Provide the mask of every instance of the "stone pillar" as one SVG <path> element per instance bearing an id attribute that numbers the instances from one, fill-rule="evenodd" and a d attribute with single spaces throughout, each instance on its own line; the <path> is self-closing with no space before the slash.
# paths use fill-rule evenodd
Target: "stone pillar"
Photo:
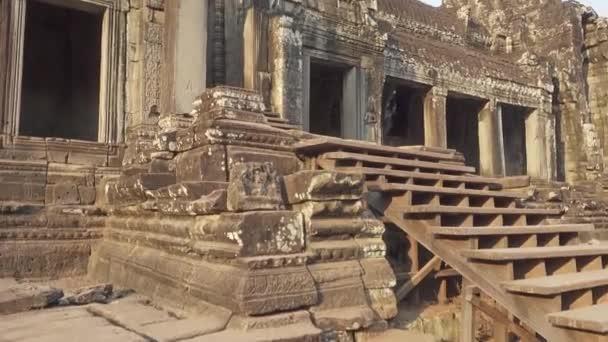
<path id="1" fill-rule="evenodd" d="M 536 109 L 528 115 L 525 126 L 526 134 L 527 174 L 533 178 L 531 179 L 546 180 L 550 180 L 549 167 L 550 155 L 547 154 L 547 144 L 548 144 L 546 131 L 548 120 L 549 122 L 547 115 L 540 109 Z"/>
<path id="2" fill-rule="evenodd" d="M 362 139 L 373 142 L 381 143 L 382 137 L 381 129 L 382 103 L 383 90 L 385 85 L 384 60 L 384 56 L 363 56 L 361 64 L 364 74 L 363 95 L 362 102 L 365 110 L 363 120 L 364 122 L 362 135 Z"/>
<path id="3" fill-rule="evenodd" d="M 269 84 L 268 63 L 268 16 L 263 10 L 253 7 L 248 9 L 245 19 L 243 34 L 243 52 L 244 50 L 243 72 L 244 86 L 246 89 L 257 90 L 265 96 L 269 96 L 269 94 L 265 94 L 265 87 Z"/>
<path id="4" fill-rule="evenodd" d="M 505 172 L 505 165 L 503 149 L 502 116 L 501 107 L 495 99 L 491 99 L 479 113 L 479 137 L 480 159 L 480 174 L 484 176 L 504 176 Z"/>
<path id="5" fill-rule="evenodd" d="M 162 114 L 170 113 L 179 114 L 191 112 L 193 100 L 205 89 L 206 81 L 207 15 L 207 2 L 199 0 L 175 0 L 165 2 L 166 9 L 165 52 L 165 61 L 163 75 Z"/>
<path id="6" fill-rule="evenodd" d="M 292 124 L 300 125 L 303 121 L 303 85 L 304 81 L 303 72 L 303 56 L 302 37 L 296 26 L 293 18 L 286 16 L 271 17 L 270 24 L 270 32 L 269 41 L 270 51 L 269 60 L 273 62 L 272 73 L 272 81 L 271 102 L 273 111 L 279 113 Z"/>
<path id="7" fill-rule="evenodd" d="M 439 87 L 433 87 L 426 95 L 424 101 L 424 123 L 425 145 L 433 147 L 447 148 L 446 108 L 447 98 L 447 90 Z"/>
<path id="8" fill-rule="evenodd" d="M 9 1 L 2 1 L 0 4 L 0 135 L 7 134 L 9 133 L 8 128 L 8 120 L 5 102 L 7 98 L 6 94 L 8 77 L 8 70 L 6 70 L 9 58 L 9 31 L 10 11 L 11 9 Z"/>

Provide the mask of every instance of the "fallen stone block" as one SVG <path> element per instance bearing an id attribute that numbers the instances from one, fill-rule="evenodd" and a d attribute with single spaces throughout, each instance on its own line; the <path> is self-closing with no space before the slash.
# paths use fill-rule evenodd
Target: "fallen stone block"
<path id="1" fill-rule="evenodd" d="M 202 196 L 198 199 L 189 201 L 188 200 L 170 199 L 156 201 L 157 208 L 160 212 L 171 215 L 187 215 L 192 216 L 213 214 L 222 212 L 227 210 L 227 194 L 226 190 L 216 190 L 207 195 Z"/>
<path id="2" fill-rule="evenodd" d="M 285 187 L 289 203 L 293 204 L 308 201 L 348 200 L 355 200 L 360 199 L 363 193 L 364 183 L 364 177 L 360 174 L 354 174 L 326 171 L 307 171 L 298 172 L 284 177 Z"/>

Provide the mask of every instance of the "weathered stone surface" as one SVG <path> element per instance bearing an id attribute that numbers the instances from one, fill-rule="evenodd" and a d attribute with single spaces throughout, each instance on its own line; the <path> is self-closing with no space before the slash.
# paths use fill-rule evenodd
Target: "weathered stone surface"
<path id="1" fill-rule="evenodd" d="M 377 320 L 375 313 L 367 306 L 353 306 L 336 309 L 331 309 L 320 311 L 313 311 L 312 313 L 315 325 L 324 330 L 353 331 L 368 328 Z"/>
<path id="2" fill-rule="evenodd" d="M 234 120 L 216 120 L 212 122 L 204 122 L 200 123 L 194 127 L 194 147 L 212 144 L 224 144 L 232 146 L 240 146 L 267 149 L 275 151 L 288 151 L 290 146 L 296 142 L 296 138 L 283 130 L 274 128 L 264 124 L 246 122 L 242 122 Z"/>
<path id="3" fill-rule="evenodd" d="M 206 146 L 182 153 L 177 157 L 176 168 L 177 182 L 198 182 L 202 181 L 223 182 L 228 181 L 228 174 L 226 162 L 226 151 L 224 146 L 218 145 Z"/>
<path id="4" fill-rule="evenodd" d="M 95 182 L 95 168 L 89 166 L 65 164 L 51 163 L 48 165 L 47 178 L 47 183 L 52 184 L 71 183 L 83 186 L 94 186 Z"/>
<path id="5" fill-rule="evenodd" d="M 301 171 L 284 177 L 286 191 L 289 202 L 293 204 L 305 201 L 351 200 L 355 200 L 360 199 L 363 193 L 364 179 L 361 174 L 352 174 L 324 171 Z"/>
<path id="6" fill-rule="evenodd" d="M 180 199 L 166 199 L 157 201 L 157 207 L 160 212 L 171 215 L 189 215 L 193 216 L 198 215 L 204 215 L 223 212 L 227 210 L 227 194 L 226 190 L 215 190 L 207 195 L 200 196 L 199 198 L 194 200 Z"/>
<path id="7" fill-rule="evenodd" d="M 328 218 L 314 218 L 309 220 L 309 234 L 317 238 L 324 238 L 342 236 L 347 236 L 351 237 L 356 236 L 382 236 L 385 229 L 384 224 L 380 221 L 371 217 L 330 217 Z"/>
<path id="8" fill-rule="evenodd" d="M 177 317 L 171 312 L 166 311 L 153 306 L 143 300 L 139 301 L 129 300 L 121 300 L 108 305 L 94 305 L 88 307 L 88 311 L 96 315 L 112 321 L 116 324 L 147 338 L 148 340 L 165 341 L 175 341 L 189 339 L 208 334 L 224 329 L 230 317 L 230 313 L 224 310 L 208 310 L 202 314 L 193 314 L 186 317 Z"/>
<path id="9" fill-rule="evenodd" d="M 227 151 L 228 163 L 229 171 L 235 163 L 241 163 L 253 162 L 262 163 L 271 163 L 276 170 L 278 174 L 282 176 L 291 174 L 297 171 L 302 167 L 302 163 L 294 154 L 289 152 L 273 151 L 255 148 L 235 146 L 228 146 Z"/>
<path id="10" fill-rule="evenodd" d="M 42 285 L 24 283 L 11 286 L 6 289 L 0 289 L 0 314 L 8 314 L 31 310 L 34 309 L 41 309 L 51 305 L 56 304 L 63 295 L 63 291 L 58 289 Z"/>
<path id="11" fill-rule="evenodd" d="M 144 342 L 149 340 L 133 332 L 117 326 L 108 320 L 90 313 L 83 307 L 67 307 L 55 309 L 38 310 L 3 316 L 0 322 L 0 329 L 3 339 L 11 341 L 23 341 L 29 339 L 41 339 L 49 341 L 82 340 L 91 340 L 92 338 L 105 341 Z"/>
<path id="12" fill-rule="evenodd" d="M 90 255 L 92 242 L 88 240 L 75 241 L 72 237 L 62 241 L 40 239 L 42 240 L 33 240 L 15 241 L 11 243 L 4 243 L 0 244 L 0 277 L 32 278 L 53 277 L 64 277 L 77 276 L 86 274 Z"/>
<path id="13" fill-rule="evenodd" d="M 355 332 L 357 342 L 401 342 L 405 341 L 426 342 L 435 342 L 436 340 L 435 336 L 429 334 L 425 334 L 417 332 L 395 329 L 390 329 L 390 330 L 379 332 L 367 331 Z"/>
<path id="14" fill-rule="evenodd" d="M 397 300 L 393 291 L 391 288 L 378 288 L 374 289 L 365 289 L 369 299 L 371 308 L 373 309 L 377 316 L 383 319 L 388 320 L 393 318 L 397 316 L 398 310 L 398 306 Z"/>
<path id="15" fill-rule="evenodd" d="M 45 184 L 47 176 L 47 163 L 39 161 L 19 161 L 3 159 L 0 159 L 0 183 L 17 183 L 40 184 Z"/>
<path id="16" fill-rule="evenodd" d="M 148 191 L 149 195 L 156 199 L 177 199 L 196 200 L 217 190 L 225 190 L 229 187 L 227 182 L 184 182 L 175 184 L 152 191 Z"/>
<path id="17" fill-rule="evenodd" d="M 110 183 L 106 185 L 106 194 L 108 203 L 114 205 L 136 204 L 145 201 L 147 197 L 147 191 L 154 190 L 167 186 L 171 184 L 175 184 L 176 179 L 174 174 L 142 174 L 133 176 L 121 178 L 116 183 Z"/>
<path id="18" fill-rule="evenodd" d="M 317 304 L 318 296 L 314 281 L 306 267 L 284 267 L 272 269 L 250 270 L 224 265 L 175 257 L 169 254 L 163 254 L 163 263 L 158 263 L 158 252 L 147 247 L 135 246 L 108 241 L 104 241 L 97 250 L 91 270 L 96 279 L 108 281 L 128 287 L 135 288 L 140 292 L 162 300 L 166 300 L 190 310 L 201 310 L 209 303 L 223 307 L 236 312 L 248 315 L 258 315 L 292 310 Z"/>
<path id="19" fill-rule="evenodd" d="M 259 317 L 250 317 L 234 316 L 230 321 L 225 331 L 191 340 L 191 342 L 199 342 L 217 340 L 250 342 L 255 341 L 259 342 L 268 341 L 278 342 L 297 341 L 308 342 L 319 341 L 321 331 L 313 325 L 309 313 L 305 311 L 296 311 L 294 312 L 277 314 Z"/>
<path id="20" fill-rule="evenodd" d="M 196 100 L 193 105 L 198 111 L 202 113 L 213 110 L 220 109 L 236 109 L 252 113 L 252 114 L 265 112 L 265 108 L 263 103 L 263 99 L 259 93 L 245 90 L 245 89 L 226 87 L 215 87 L 217 88 L 206 89 Z"/>
<path id="21" fill-rule="evenodd" d="M 45 203 L 50 204 L 62 205 L 79 204 L 80 202 L 80 197 L 78 191 L 78 186 L 74 183 L 62 183 L 60 184 L 48 185 L 46 189 L 46 194 Z"/>
<path id="22" fill-rule="evenodd" d="M 76 290 L 73 294 L 68 295 L 60 300 L 60 304 L 67 305 L 82 305 L 94 303 L 106 303 L 110 301 L 112 297 L 113 288 L 112 284 L 102 284 L 100 285 L 92 286 Z"/>
<path id="23" fill-rule="evenodd" d="M 3 189 L 0 192 L 0 201 L 13 201 L 36 202 L 43 202 L 46 197 L 46 187 L 44 184 L 26 183 L 14 183 L 0 182 L 0 189 Z"/>
<path id="24" fill-rule="evenodd" d="M 238 252 L 238 256 L 254 256 L 297 253 L 302 252 L 305 247 L 305 238 L 302 214 L 291 211 L 262 211 L 258 212 L 249 212 L 234 214 L 223 214 L 218 216 L 198 218 L 192 236 L 197 239 L 227 243 L 236 247 Z"/>
<path id="25" fill-rule="evenodd" d="M 357 261 L 345 261 L 332 263 L 308 265 L 308 268 L 316 283 L 321 295 L 319 304 L 313 310 L 325 310 L 344 307 L 368 305 L 364 293 L 364 286 L 361 277 L 363 271 L 360 265 Z"/>
<path id="26" fill-rule="evenodd" d="M 153 174 L 156 173 L 174 173 L 175 171 L 175 163 L 173 160 L 169 160 L 156 158 L 152 158 L 152 159 L 149 165 L 148 172 Z"/>
<path id="27" fill-rule="evenodd" d="M 272 163 L 250 163 L 234 163 L 230 170 L 230 184 L 228 188 L 228 209 L 232 211 L 265 210 L 279 210 L 284 208 L 281 187 L 280 179 Z"/>
<path id="28" fill-rule="evenodd" d="M 369 259 L 362 259 L 360 262 L 363 272 L 362 278 L 366 289 L 376 289 L 393 288 L 396 284 L 396 278 L 390 265 L 385 258 L 371 258 Z"/>
<path id="29" fill-rule="evenodd" d="M 294 210 L 304 213 L 307 218 L 310 219 L 319 217 L 320 218 L 358 217 L 364 213 L 365 209 L 362 201 L 329 201 L 317 202 L 310 201 L 293 205 Z"/>

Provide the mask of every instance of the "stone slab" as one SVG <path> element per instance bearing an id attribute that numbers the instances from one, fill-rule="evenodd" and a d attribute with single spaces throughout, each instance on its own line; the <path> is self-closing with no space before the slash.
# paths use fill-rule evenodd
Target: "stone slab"
<path id="1" fill-rule="evenodd" d="M 355 200 L 360 199 L 363 193 L 364 183 L 364 177 L 360 174 L 352 174 L 326 171 L 299 171 L 297 173 L 285 176 L 284 180 L 286 192 L 289 203 L 293 204 L 305 201 L 351 200 Z"/>
<path id="2" fill-rule="evenodd" d="M 571 310 L 548 315 L 549 322 L 557 326 L 594 332 L 600 334 L 608 334 L 608 304 L 596 304 L 598 305 L 589 306 L 584 308 Z"/>
<path id="3" fill-rule="evenodd" d="M 4 289 L 0 289 L 0 314 L 9 314 L 37 309 L 41 309 L 53 304 L 58 303 L 59 299 L 64 295 L 62 290 L 42 285 L 24 283 L 22 284 L 16 284 Z"/>

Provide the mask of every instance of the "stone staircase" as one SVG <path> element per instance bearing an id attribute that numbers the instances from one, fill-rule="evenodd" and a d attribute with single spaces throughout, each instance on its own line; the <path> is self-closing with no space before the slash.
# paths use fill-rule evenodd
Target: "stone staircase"
<path id="1" fill-rule="evenodd" d="M 309 164 L 309 168 L 363 173 L 366 179 L 368 204 L 385 223 L 395 225 L 442 260 L 503 307 L 515 318 L 537 334 L 538 339 L 554 342 L 563 341 L 608 341 L 608 244 L 582 244 L 578 233 L 594 230 L 593 224 L 558 224 L 563 213 L 560 209 L 522 208 L 519 200 L 527 195 L 501 189 L 499 180 L 474 175 L 475 169 L 465 165 L 462 157 L 454 151 L 413 148 L 398 148 L 330 138 L 305 140 L 297 145 L 297 151 Z"/>

